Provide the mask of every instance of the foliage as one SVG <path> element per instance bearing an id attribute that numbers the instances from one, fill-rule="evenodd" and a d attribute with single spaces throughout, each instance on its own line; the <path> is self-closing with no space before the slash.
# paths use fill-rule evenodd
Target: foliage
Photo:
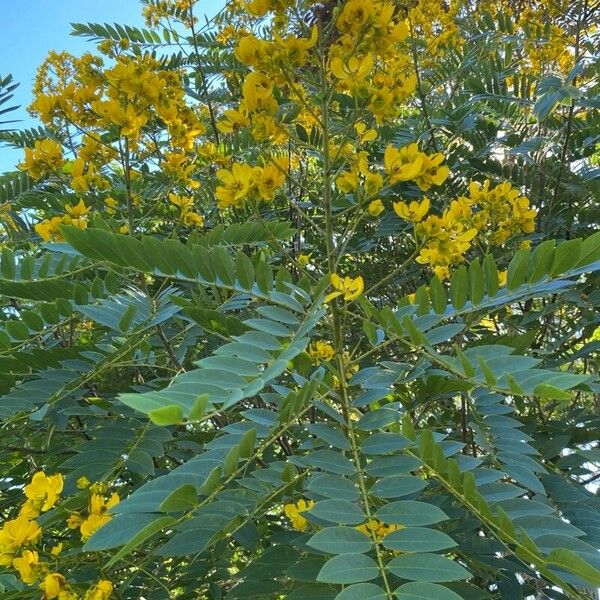
<path id="1" fill-rule="evenodd" d="M 0 465 L 0 591 L 5 599 L 321 599 L 329 600 L 585 599 L 600 585 L 598 471 L 598 383 L 600 233 L 598 229 L 598 36 L 588 1 L 521 2 L 341 0 L 258 0 L 229 2 L 213 22 L 201 23 L 195 0 L 145 0 L 145 30 L 121 24 L 73 24 L 73 34 L 88 38 L 97 51 L 79 57 L 53 51 L 38 71 L 30 110 L 43 125 L 24 131 L 2 131 L 0 140 L 25 151 L 17 170 L 0 176 L 1 258 L 0 403 L 3 449 Z M 0 105 L 8 101 L 15 85 L 0 78 Z"/>

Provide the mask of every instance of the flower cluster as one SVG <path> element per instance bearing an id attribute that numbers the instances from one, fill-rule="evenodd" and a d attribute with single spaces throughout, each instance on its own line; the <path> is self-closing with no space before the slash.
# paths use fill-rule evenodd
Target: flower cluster
<path id="1" fill-rule="evenodd" d="M 449 168 L 441 163 L 446 159 L 442 153 L 436 153 L 429 155 L 419 150 L 417 143 L 413 143 L 398 149 L 391 145 L 387 146 L 384 155 L 384 164 L 390 184 L 408 181 L 414 181 L 421 191 L 427 191 L 433 186 L 439 186 L 443 184 L 450 174 Z"/>
<path id="2" fill-rule="evenodd" d="M 33 148 L 29 147 L 25 147 L 25 158 L 23 162 L 18 165 L 18 168 L 26 172 L 36 181 L 51 174 L 56 173 L 61 169 L 65 162 L 63 158 L 63 154 L 61 145 L 53 139 L 43 139 L 41 140 L 36 140 Z"/>
<path id="3" fill-rule="evenodd" d="M 65 207 L 65 213 L 60 216 L 51 217 L 50 219 L 45 219 L 35 225 L 34 228 L 43 241 L 48 241 L 52 240 L 59 241 L 63 239 L 60 230 L 60 225 L 68 225 L 76 227 L 80 229 L 86 229 L 88 222 L 88 214 L 91 208 L 86 206 L 82 199 L 75 205 L 67 204 Z"/>
<path id="4" fill-rule="evenodd" d="M 507 181 L 492 187 L 491 180 L 487 180 L 482 184 L 474 182 L 470 184 L 468 196 L 457 198 L 451 205 L 450 210 L 461 214 L 461 218 L 471 219 L 477 230 L 488 236 L 492 244 L 501 245 L 512 236 L 521 233 L 533 233 L 535 229 L 535 220 L 538 212 L 530 206 L 529 199 Z M 473 215 L 473 207 L 479 207 L 478 211 Z"/>
<path id="5" fill-rule="evenodd" d="M 63 479 L 62 474 L 46 475 L 42 470 L 34 474 L 30 482 L 23 487 L 25 498 L 17 517 L 5 521 L 0 532 L 0 565 L 14 568 L 22 582 L 29 585 L 39 582 L 39 588 L 43 593 L 43 600 L 108 600 L 111 596 L 113 589 L 112 583 L 107 580 L 100 580 L 81 595 L 70 585 L 62 574 L 53 570 L 49 561 L 55 560 L 62 550 L 62 542 L 54 545 L 42 544 L 42 529 L 36 519 L 40 514 L 53 509 L 59 500 L 63 487 Z M 45 553 L 49 560 L 42 560 Z"/>
<path id="6" fill-rule="evenodd" d="M 216 173 L 221 185 L 216 188 L 215 194 L 218 200 L 218 208 L 224 209 L 243 206 L 247 199 L 259 199 L 266 202 L 273 201 L 276 191 L 284 185 L 287 168 L 287 159 L 273 158 L 271 163 L 267 164 L 263 167 L 252 167 L 243 163 L 233 163 L 230 169 L 221 169 Z"/>
<path id="7" fill-rule="evenodd" d="M 401 219 L 415 223 L 415 232 L 420 249 L 416 261 L 422 264 L 429 264 L 437 276 L 443 279 L 449 276 L 451 267 L 463 261 L 464 256 L 476 238 L 489 247 L 503 244 L 512 236 L 522 233 L 532 233 L 535 229 L 536 210 L 531 207 L 528 198 L 524 196 L 507 181 L 492 187 L 491 181 L 487 180 L 482 184 L 473 181 L 469 186 L 468 194 L 453 200 L 441 216 L 428 214 L 430 207 L 429 197 L 424 197 L 422 201 L 402 202 L 394 202 L 394 210 Z"/>
<path id="8" fill-rule="evenodd" d="M 340 38 L 329 48 L 329 62 L 328 69 L 338 91 L 349 94 L 358 99 L 364 101 L 368 109 L 378 122 L 397 116 L 399 107 L 413 92 L 416 86 L 416 78 L 408 52 L 401 45 L 410 32 L 407 23 L 398 16 L 393 3 L 385 0 L 348 0 L 338 13 L 336 23 Z"/>
<path id="9" fill-rule="evenodd" d="M 323 361 L 329 361 L 335 356 L 335 351 L 333 347 L 328 343 L 321 340 L 317 340 L 309 345 L 308 352 L 314 364 L 318 364 Z"/>
<path id="10" fill-rule="evenodd" d="M 179 218 L 180 222 L 189 227 L 195 226 L 202 227 L 204 223 L 204 217 L 192 209 L 194 209 L 194 199 L 190 196 L 182 196 L 171 193 L 169 196 L 169 201 L 177 207 L 179 212 Z"/>
<path id="11" fill-rule="evenodd" d="M 205 131 L 203 110 L 188 104 L 180 71 L 162 68 L 160 62 L 149 54 L 129 56 L 101 45 L 99 49 L 111 60 L 89 54 L 77 58 L 66 53 L 51 52 L 38 72 L 34 89 L 35 97 L 29 111 L 38 117 L 50 131 L 58 132 L 76 146 L 74 160 L 67 161 L 63 156 L 62 146 L 53 139 L 37 140 L 33 148 L 25 148 L 25 160 L 18 166 L 36 180 L 53 175 L 64 181 L 78 194 L 92 193 L 103 194 L 111 187 L 110 173 L 125 176 L 130 205 L 134 200 L 130 182 L 137 174 L 131 164 L 153 158 L 161 169 L 176 184 L 188 189 L 198 187 L 199 183 L 193 176 L 197 140 Z M 60 239 L 58 227 L 62 222 L 81 227 L 85 226 L 87 207 L 84 213 L 50 217 L 39 224 L 38 233 L 45 239 Z M 188 224 L 198 224 L 198 218 L 188 213 L 181 215 Z M 103 202 L 113 209 L 109 201 L 116 202 L 108 195 Z M 118 48 L 127 49 L 126 40 Z"/>
<path id="12" fill-rule="evenodd" d="M 108 487 L 104 482 L 97 482 L 92 484 L 85 478 L 80 478 L 77 483 L 78 487 L 89 491 L 88 510 L 86 515 L 76 512 L 71 513 L 67 521 L 67 526 L 71 529 L 79 529 L 82 541 L 86 541 L 90 537 L 100 528 L 111 520 L 111 516 L 108 510 L 120 502 L 119 494 L 113 493 L 110 496 L 106 495 Z"/>

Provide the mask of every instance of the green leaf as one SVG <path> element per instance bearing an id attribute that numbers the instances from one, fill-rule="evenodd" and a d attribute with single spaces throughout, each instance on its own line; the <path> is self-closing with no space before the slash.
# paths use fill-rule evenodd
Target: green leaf
<path id="1" fill-rule="evenodd" d="M 600 259 L 600 231 L 597 232 L 588 237 L 583 240 L 579 261 L 577 264 L 578 267 L 590 264 Z"/>
<path id="2" fill-rule="evenodd" d="M 198 496 L 195 487 L 190 484 L 184 484 L 172 492 L 160 505 L 159 510 L 162 512 L 177 512 L 189 510 L 198 505 Z"/>
<path id="3" fill-rule="evenodd" d="M 183 423 L 183 413 L 181 407 L 177 405 L 168 405 L 163 407 L 150 410 L 147 414 L 152 422 L 158 425 L 165 426 L 179 424 Z"/>
<path id="4" fill-rule="evenodd" d="M 104 567 L 105 569 L 109 569 L 111 567 L 124 557 L 131 553 L 152 536 L 173 524 L 177 521 L 169 516 L 160 516 L 145 526 L 135 535 L 119 550 L 114 554 Z"/>
<path id="5" fill-rule="evenodd" d="M 490 253 L 485 258 L 483 262 L 483 268 L 486 292 L 488 296 L 493 297 L 497 294 L 499 285 L 498 270 L 493 257 Z"/>
<path id="6" fill-rule="evenodd" d="M 476 305 L 480 303 L 484 296 L 485 289 L 484 288 L 484 278 L 482 265 L 476 260 L 471 263 L 468 271 L 468 275 L 470 288 L 470 295 L 472 303 Z"/>
<path id="7" fill-rule="evenodd" d="M 547 240 L 536 247 L 531 254 L 530 258 L 530 262 L 528 270 L 528 281 L 534 283 L 542 279 L 550 271 L 554 255 L 555 240 Z"/>
<path id="8" fill-rule="evenodd" d="M 137 304 L 130 304 L 125 311 L 118 323 L 118 327 L 121 332 L 125 332 L 130 327 L 137 312 L 138 308 Z"/>
<path id="9" fill-rule="evenodd" d="M 579 262 L 583 246 L 582 240 L 578 238 L 578 239 L 569 240 L 558 245 L 555 250 L 554 258 L 550 272 L 553 277 L 569 271 Z"/>
<path id="10" fill-rule="evenodd" d="M 352 525 L 356 525 L 361 523 L 365 520 L 365 516 L 362 510 L 355 504 L 346 500 L 338 500 L 328 499 L 316 503 L 308 513 L 318 518 L 332 523 Z"/>
<path id="11" fill-rule="evenodd" d="M 236 267 L 237 279 L 242 288 L 248 290 L 252 289 L 254 282 L 255 273 L 253 264 L 250 258 L 243 252 L 238 252 L 236 256 Z"/>
<path id="12" fill-rule="evenodd" d="M 428 483 L 419 477 L 407 475 L 397 475 L 381 479 L 374 484 L 370 489 L 370 493 L 380 498 L 395 498 L 420 492 Z"/>
<path id="13" fill-rule="evenodd" d="M 359 496 L 358 486 L 351 481 L 340 476 L 327 474 L 318 474 L 311 477 L 307 484 L 307 490 L 329 498 L 346 500 L 350 501 L 357 500 Z"/>
<path id="14" fill-rule="evenodd" d="M 569 392 L 551 385 L 545 384 L 539 384 L 535 386 L 533 391 L 534 395 L 538 395 L 545 398 L 558 400 L 563 401 L 570 401 L 572 398 L 572 394 Z"/>
<path id="15" fill-rule="evenodd" d="M 303 462 L 307 464 L 335 474 L 344 475 L 350 475 L 354 474 L 355 470 L 351 461 L 340 453 L 335 451 L 326 449 L 313 452 L 303 458 Z"/>
<path id="16" fill-rule="evenodd" d="M 353 585 L 347 587 L 335 597 L 335 600 L 386 600 L 387 596 L 382 588 L 374 584 L 366 583 L 361 583 Z"/>
<path id="17" fill-rule="evenodd" d="M 412 445 L 411 441 L 399 434 L 384 432 L 379 432 L 372 435 L 365 439 L 361 445 L 361 451 L 367 455 L 372 455 L 385 454 L 402 450 L 411 445 Z"/>
<path id="18" fill-rule="evenodd" d="M 423 554 L 409 554 L 403 555 L 394 559 L 387 565 L 387 569 L 395 575 L 407 580 L 423 582 L 446 582 L 470 579 L 471 575 L 466 569 L 459 564 L 445 557 L 434 554 Z"/>
<path id="19" fill-rule="evenodd" d="M 208 394 L 203 394 L 198 396 L 193 405 L 188 415 L 188 420 L 192 421 L 196 420 L 200 420 L 204 415 L 207 407 L 209 398 Z"/>
<path id="20" fill-rule="evenodd" d="M 371 550 L 373 545 L 370 539 L 365 535 L 356 529 L 347 527 L 331 527 L 323 529 L 315 534 L 307 541 L 307 545 L 318 550 L 332 554 L 365 553 Z"/>
<path id="21" fill-rule="evenodd" d="M 437 506 L 423 502 L 415 501 L 396 501 L 388 504 L 379 509 L 375 514 L 375 518 L 387 524 L 393 524 L 411 526 L 420 526 L 434 524 L 448 519 L 448 516 Z"/>
<path id="22" fill-rule="evenodd" d="M 581 556 L 570 550 L 563 548 L 556 548 L 551 551 L 546 559 L 549 564 L 557 566 L 570 572 L 576 575 L 590 584 L 595 587 L 600 587 L 600 570 L 587 563 Z"/>
<path id="23" fill-rule="evenodd" d="M 460 266 L 452 277 L 450 285 L 450 295 L 453 307 L 456 309 L 461 309 L 465 304 L 467 300 L 469 287 L 468 282 L 468 275 L 465 266 Z"/>
<path id="24" fill-rule="evenodd" d="M 238 446 L 239 448 L 239 454 L 240 458 L 249 458 L 253 452 L 256 440 L 257 434 L 256 429 L 252 428 L 247 431 L 243 436 Z"/>
<path id="25" fill-rule="evenodd" d="M 525 282 L 529 263 L 530 250 L 525 248 L 518 251 L 508 265 L 507 274 L 507 289 L 510 291 L 514 290 L 520 286 Z"/>
<path id="26" fill-rule="evenodd" d="M 317 581 L 325 583 L 344 584 L 349 584 L 367 581 L 376 578 L 379 574 L 379 570 L 375 561 L 371 558 L 363 554 L 345 554 L 336 556 L 327 561 L 318 574 Z"/>
<path id="27" fill-rule="evenodd" d="M 438 277 L 434 276 L 430 282 L 430 290 L 429 290 L 431 302 L 434 310 L 437 314 L 442 314 L 445 312 L 447 305 L 447 299 L 444 287 L 442 283 Z"/>
<path id="28" fill-rule="evenodd" d="M 395 590 L 395 596 L 397 600 L 462 600 L 462 596 L 460 596 L 451 590 L 443 586 L 432 583 L 411 582 L 403 585 Z"/>
<path id="29" fill-rule="evenodd" d="M 385 547 L 391 550 L 405 552 L 435 552 L 456 546 L 456 542 L 446 534 L 437 530 L 421 527 L 409 527 L 393 531 L 383 538 L 382 543 Z"/>

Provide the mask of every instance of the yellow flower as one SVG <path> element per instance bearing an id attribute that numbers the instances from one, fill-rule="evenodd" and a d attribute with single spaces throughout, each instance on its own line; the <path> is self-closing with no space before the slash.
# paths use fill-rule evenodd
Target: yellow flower
<path id="1" fill-rule="evenodd" d="M 111 582 L 107 580 L 100 580 L 97 584 L 88 590 L 85 595 L 83 600 L 108 600 L 111 595 L 113 590 L 113 586 Z"/>
<path id="2" fill-rule="evenodd" d="M 29 584 L 33 583 L 37 578 L 36 569 L 39 563 L 39 557 L 37 551 L 25 550 L 20 557 L 13 559 L 13 567 L 19 572 L 19 576 L 24 583 Z"/>
<path id="3" fill-rule="evenodd" d="M 442 281 L 449 278 L 450 274 L 450 269 L 446 266 L 437 265 L 433 267 L 433 271 L 436 276 Z"/>
<path id="4" fill-rule="evenodd" d="M 57 474 L 48 476 L 42 471 L 35 473 L 30 483 L 24 487 L 25 496 L 34 503 L 36 507 L 43 512 L 48 510 L 54 506 L 63 488 L 63 478 L 61 474 Z"/>
<path id="5" fill-rule="evenodd" d="M 314 506 L 315 502 L 311 500 L 300 499 L 298 502 L 284 505 L 284 513 L 290 520 L 293 528 L 301 532 L 306 530 L 308 526 L 308 522 L 305 518 L 301 516 L 301 513 L 309 510 Z"/>
<path id="6" fill-rule="evenodd" d="M 354 128 L 361 143 L 366 143 L 375 140 L 378 136 L 378 132 L 374 129 L 368 129 L 365 123 L 361 121 L 355 124 Z"/>
<path id="7" fill-rule="evenodd" d="M 311 343 L 308 349 L 308 352 L 312 359 L 315 364 L 317 364 L 321 361 L 328 361 L 332 359 L 335 354 L 335 350 L 329 343 L 319 340 L 316 341 Z"/>
<path id="8" fill-rule="evenodd" d="M 343 193 L 350 193 L 354 191 L 358 186 L 359 182 L 358 176 L 354 173 L 350 171 L 346 171 L 339 175 L 336 179 L 336 185 L 339 191 Z"/>
<path id="9" fill-rule="evenodd" d="M 80 530 L 82 541 L 86 541 L 100 528 L 111 520 L 111 515 L 104 513 L 106 514 L 91 514 L 80 523 Z"/>
<path id="10" fill-rule="evenodd" d="M 191 178 L 194 168 L 194 164 L 190 163 L 189 159 L 184 153 L 174 152 L 166 152 L 161 165 L 162 170 L 170 177 L 188 187 L 195 189 L 199 188 L 200 182 Z"/>
<path id="11" fill-rule="evenodd" d="M 263 17 L 267 13 L 270 8 L 270 0 L 252 0 L 247 3 L 245 7 L 249 14 L 255 17 Z"/>
<path id="12" fill-rule="evenodd" d="M 105 506 L 106 510 L 109 510 L 120 502 L 120 498 L 118 494 L 114 493 L 112 493 L 108 500 L 106 502 Z"/>
<path id="13" fill-rule="evenodd" d="M 196 212 L 191 211 L 184 213 L 183 220 L 184 224 L 189 227 L 194 227 L 192 226 L 201 227 L 204 225 L 204 217 Z"/>
<path id="14" fill-rule="evenodd" d="M 423 154 L 424 158 L 422 169 L 420 175 L 414 180 L 422 191 L 428 191 L 432 185 L 441 186 L 449 175 L 450 171 L 448 167 L 440 164 L 445 160 L 445 156 L 441 153 L 437 153 L 429 156 Z"/>
<path id="15" fill-rule="evenodd" d="M 61 168 L 64 162 L 62 155 L 62 147 L 55 141 L 51 139 L 44 139 L 35 141 L 33 149 L 29 147 L 25 148 L 25 159 L 23 163 L 18 164 L 19 169 L 27 172 L 34 180 L 38 180 L 50 173 L 56 171 Z"/>
<path id="16" fill-rule="evenodd" d="M 337 26 L 340 31 L 346 33 L 356 33 L 362 26 L 366 24 L 373 14 L 375 7 L 375 3 L 371 0 L 349 0 L 345 4 L 337 19 Z"/>
<path id="17" fill-rule="evenodd" d="M 68 222 L 73 225 L 82 228 L 86 228 L 81 226 L 82 224 L 87 223 L 87 215 L 91 209 L 91 207 L 86 207 L 86 206 L 81 198 L 77 205 L 66 204 L 65 211 L 70 218 Z"/>
<path id="18" fill-rule="evenodd" d="M 309 264 L 310 260 L 310 255 L 304 254 L 300 254 L 297 259 L 298 265 L 302 267 L 303 267 Z"/>
<path id="19" fill-rule="evenodd" d="M 94 482 L 90 487 L 90 492 L 93 494 L 104 494 L 108 489 L 108 485 L 106 482 L 98 481 L 99 482 Z"/>
<path id="20" fill-rule="evenodd" d="M 383 177 L 378 173 L 372 173 L 367 170 L 364 174 L 365 181 L 364 182 L 364 186 L 367 196 L 372 196 L 378 192 L 382 188 L 383 184 Z"/>
<path id="21" fill-rule="evenodd" d="M 286 177 L 285 173 L 287 165 L 280 161 L 276 164 L 269 164 L 260 170 L 260 173 L 257 178 L 257 185 L 260 198 L 266 201 L 272 201 L 274 197 L 276 190 L 284 185 Z"/>
<path id="22" fill-rule="evenodd" d="M 245 107 L 241 107 L 238 109 L 229 109 L 224 111 L 222 119 L 217 124 L 218 130 L 224 133 L 233 133 L 250 126 L 250 121 L 248 113 L 245 109 Z"/>
<path id="23" fill-rule="evenodd" d="M 40 585 L 40 589 L 45 593 L 44 600 L 51 600 L 59 597 L 59 594 L 64 590 L 66 585 L 65 578 L 58 573 L 49 573 Z"/>
<path id="24" fill-rule="evenodd" d="M 346 277 L 342 279 L 338 274 L 331 274 L 330 279 L 332 285 L 336 291 L 329 294 L 325 297 L 324 302 L 328 302 L 332 299 L 343 295 L 344 300 L 351 301 L 360 296 L 364 290 L 364 281 L 361 275 L 355 278 Z"/>
<path id="25" fill-rule="evenodd" d="M 77 514 L 78 513 L 74 513 L 70 515 L 69 516 L 66 524 L 69 529 L 74 529 L 78 528 L 81 524 L 83 519 L 82 519 L 81 515 Z"/>
<path id="26" fill-rule="evenodd" d="M 420 222 L 426 215 L 430 207 L 430 201 L 428 197 L 424 197 L 420 203 L 416 201 L 412 201 L 408 204 L 403 202 L 397 202 L 393 204 L 395 213 L 402 219 L 414 222 Z"/>
<path id="27" fill-rule="evenodd" d="M 256 72 L 250 72 L 247 76 L 242 86 L 242 93 L 247 109 L 252 112 L 260 108 L 267 108 L 273 92 L 273 83 L 266 75 Z"/>
<path id="28" fill-rule="evenodd" d="M 39 508 L 33 500 L 26 500 L 21 507 L 19 511 L 19 516 L 24 516 L 31 520 L 39 516 L 40 512 Z"/>
<path id="29" fill-rule="evenodd" d="M 42 532 L 36 521 L 29 519 L 26 515 L 22 515 L 11 520 L 5 521 L 0 532 L 0 553 L 5 554 L 13 553 L 20 547 L 28 544 L 37 542 Z"/>
<path id="30" fill-rule="evenodd" d="M 186 210 L 191 210 L 194 204 L 194 200 L 189 196 L 180 196 L 176 194 L 170 193 L 168 197 L 170 202 L 176 206 L 183 212 L 188 211 Z"/>
<path id="31" fill-rule="evenodd" d="M 89 510 L 90 514 L 100 515 L 106 511 L 106 503 L 105 498 L 101 495 L 96 493 L 92 493 L 90 497 L 89 504 Z"/>
<path id="32" fill-rule="evenodd" d="M 376 217 L 380 215 L 384 211 L 384 207 L 383 202 L 379 199 L 375 199 L 369 203 L 368 208 L 368 212 L 370 216 Z"/>
<path id="33" fill-rule="evenodd" d="M 63 547 L 63 543 L 62 542 L 55 545 L 51 548 L 51 555 L 54 556 L 58 556 L 62 551 Z"/>
<path id="34" fill-rule="evenodd" d="M 233 163 L 231 170 L 221 169 L 217 172 L 217 177 L 222 184 L 216 188 L 215 194 L 218 200 L 218 208 L 225 209 L 231 206 L 240 207 L 254 184 L 257 174 L 254 168 L 242 163 Z"/>
<path id="35" fill-rule="evenodd" d="M 391 145 L 387 145 L 384 155 L 384 165 L 389 177 L 390 183 L 413 180 L 417 178 L 421 172 L 426 155 L 418 150 L 417 144 L 414 143 L 402 148 L 396 148 Z"/>
<path id="36" fill-rule="evenodd" d="M 507 272 L 508 271 L 504 270 L 498 272 L 498 281 L 499 287 L 503 287 L 506 286 L 507 282 Z"/>
<path id="37" fill-rule="evenodd" d="M 87 489 L 91 484 L 91 483 L 87 477 L 83 476 L 78 478 L 76 484 L 77 488 L 83 490 L 83 489 Z"/>
<path id="38" fill-rule="evenodd" d="M 118 201 L 112 197 L 108 196 L 104 201 L 104 202 L 107 207 L 107 213 L 111 215 L 117 214 L 116 213 L 116 208 L 118 205 Z"/>
<path id="39" fill-rule="evenodd" d="M 355 527 L 360 532 L 369 537 L 374 536 L 379 543 L 386 535 L 394 531 L 405 528 L 403 525 L 387 525 L 375 519 L 371 519 L 367 522 Z"/>
<path id="40" fill-rule="evenodd" d="M 347 61 L 343 61 L 340 57 L 333 57 L 330 63 L 330 68 L 331 72 L 336 78 L 347 82 L 352 85 L 360 83 L 368 76 L 373 67 L 373 55 L 369 53 L 361 59 L 356 56 L 351 56 Z"/>
<path id="41" fill-rule="evenodd" d="M 258 39 L 252 35 L 245 35 L 240 38 L 234 54 L 238 60 L 244 64 L 251 66 L 257 66 L 264 58 L 269 43 Z"/>
<path id="42" fill-rule="evenodd" d="M 286 66 L 301 67 L 306 61 L 309 48 L 314 47 L 318 39 L 318 28 L 313 25 L 310 38 L 302 38 L 292 35 L 282 38 L 276 34 L 275 39 L 277 46 L 276 56 L 279 64 L 285 64 Z"/>

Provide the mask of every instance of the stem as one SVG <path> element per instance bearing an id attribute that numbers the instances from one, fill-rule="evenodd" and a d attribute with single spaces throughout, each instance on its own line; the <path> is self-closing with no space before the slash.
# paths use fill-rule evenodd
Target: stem
<path id="1" fill-rule="evenodd" d="M 552 209 L 558 199 L 563 172 L 565 168 L 567 156 L 572 130 L 575 105 L 575 101 L 572 99 L 569 109 L 566 126 L 564 143 L 560 154 L 558 170 L 553 196 L 549 205 L 548 217 L 547 220 L 549 226 L 552 218 Z M 584 17 L 587 13 L 587 0 L 584 0 L 582 8 L 580 2 L 578 3 L 581 8 L 579 11 L 577 19 L 574 58 L 574 64 L 576 65 L 579 59 L 580 53 L 580 39 L 582 24 Z M 575 85 L 575 78 L 572 83 Z"/>
<path id="2" fill-rule="evenodd" d="M 408 18 L 411 40 L 411 48 L 417 84 L 417 90 L 419 97 L 421 106 L 421 110 L 429 131 L 431 143 L 436 153 L 438 149 L 434 134 L 434 129 L 428 112 L 419 69 L 418 60 L 418 55 L 412 20 Z"/>
<path id="3" fill-rule="evenodd" d="M 340 308 L 340 298 L 335 298 L 330 305 L 333 314 L 334 342 L 338 366 L 342 403 L 341 407 L 347 430 L 347 435 L 350 442 L 353 460 L 357 471 L 359 487 L 366 517 L 370 521 L 374 518 L 371 511 L 365 475 L 362 469 L 360 453 L 351 416 L 351 402 L 349 397 L 345 375 L 347 368 L 344 352 L 344 336 L 342 314 Z M 321 29 L 320 47 L 321 63 L 321 105 L 323 129 L 323 190 L 326 227 L 326 238 L 327 262 L 330 275 L 336 272 L 336 251 L 334 237 L 332 206 L 332 184 L 331 165 L 329 149 L 329 92 L 326 79 L 325 53 L 323 47 L 323 34 Z M 386 598 L 393 600 L 394 596 L 387 574 L 384 561 L 379 543 L 374 531 L 370 531 L 370 536 L 374 544 L 377 563 L 385 590 Z"/>

